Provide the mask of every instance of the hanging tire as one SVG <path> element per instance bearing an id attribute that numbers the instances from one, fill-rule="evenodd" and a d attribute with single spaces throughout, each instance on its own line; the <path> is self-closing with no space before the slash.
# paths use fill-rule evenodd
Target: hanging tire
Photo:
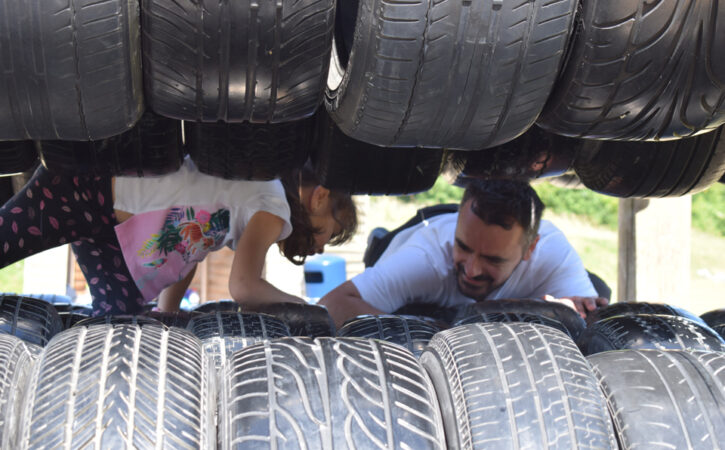
<path id="1" fill-rule="evenodd" d="M 353 337 L 383 340 L 404 347 L 417 357 L 421 355 L 430 340 L 440 329 L 434 322 L 410 316 L 381 315 L 377 316 L 362 316 L 346 321 L 338 331 L 338 337 Z"/>
<path id="2" fill-rule="evenodd" d="M 478 316 L 482 317 L 491 314 L 515 314 L 538 315 L 554 321 L 561 324 L 568 330 L 568 334 L 576 341 L 587 325 L 584 319 L 573 309 L 563 304 L 534 299 L 521 299 L 507 300 L 503 300 L 483 301 L 460 306 L 451 322 L 452 324 L 470 317 Z"/>
<path id="3" fill-rule="evenodd" d="M 653 2 L 646 0 L 625 0 L 614 3 L 608 0 L 583 1 L 569 59 L 538 123 L 549 130 L 568 136 L 598 139 L 639 140 L 658 140 L 689 136 L 715 128 L 725 122 L 725 68 L 721 56 L 725 51 L 725 12 L 718 0 Z"/>
<path id="4" fill-rule="evenodd" d="M 618 302 L 602 307 L 598 308 L 587 315 L 586 321 L 589 326 L 598 321 L 617 316 L 626 315 L 652 314 L 684 317 L 706 326 L 706 322 L 703 319 L 688 311 L 678 307 L 661 303 L 637 302 Z"/>
<path id="5" fill-rule="evenodd" d="M 298 120 L 312 115 L 322 100 L 329 63 L 335 8 L 334 0 L 315 0 L 265 2 L 241 1 L 234 2 L 151 0 L 143 2 L 143 34 L 145 82 L 149 105 L 156 113 L 188 121 L 274 123 Z"/>
<path id="6" fill-rule="evenodd" d="M 617 448 L 604 399 L 589 365 L 568 336 L 547 326 L 521 323 L 479 323 L 454 328 L 437 334 L 432 340 L 420 360 L 432 379 L 442 411 L 448 449 L 494 448 L 501 449 L 513 448 Z"/>
<path id="7" fill-rule="evenodd" d="M 665 142 L 598 142 L 594 144 L 599 148 L 586 157 L 575 161 L 574 168 L 581 181 L 590 189 L 603 194 L 619 197 L 671 197 L 697 193 L 705 189 L 717 181 L 725 172 L 725 139 L 721 139 L 722 128 L 715 131 L 695 137 Z"/>
<path id="8" fill-rule="evenodd" d="M 433 186 L 443 167 L 445 153 L 438 149 L 414 148 L 384 148 L 351 138 L 342 133 L 329 116 L 323 112 L 318 115 L 317 140 L 313 148 L 311 157 L 317 180 L 327 188 L 342 191 L 354 195 L 399 195 L 425 191 Z"/>
<path id="9" fill-rule="evenodd" d="M 76 448 L 94 441 L 99 448 L 210 448 L 213 441 L 214 380 L 210 373 L 209 361 L 202 355 L 200 342 L 187 331 L 160 326 L 100 325 L 88 327 L 75 327 L 60 334 L 46 347 L 32 381 L 33 388 L 21 423 L 22 437 L 20 448 Z"/>
<path id="10" fill-rule="evenodd" d="M 441 449 L 445 446 L 440 415 L 432 387 L 422 368 L 408 351 L 392 344 L 376 340 L 335 338 L 288 338 L 256 344 L 234 354 L 222 388 L 219 412 L 219 447 L 223 449 L 234 448 L 275 447 L 292 444 L 296 448 L 330 450 L 337 448 L 378 448 Z"/>
<path id="11" fill-rule="evenodd" d="M 291 170 L 302 167 L 309 155 L 314 123 L 310 120 L 306 120 L 276 124 L 242 124 L 185 122 L 186 147 L 191 158 L 201 173 L 228 179 L 271 180 Z"/>
<path id="12" fill-rule="evenodd" d="M 17 337 L 8 335 L 0 335 L 0 448 L 7 449 L 17 448 L 17 423 L 21 415 L 23 400 L 27 391 L 31 387 L 28 383 L 37 358 L 41 351 L 40 347 L 26 343 Z"/>
<path id="13" fill-rule="evenodd" d="M 21 0 L 1 0 L 0 5 L 0 17 L 7 18 L 0 30 L 0 59 L 4 59 L 4 82 L 0 86 L 0 104 L 8 106 L 0 109 L 0 140 L 49 139 L 72 140 L 93 140 L 104 139 L 130 129 L 140 117 L 143 110 L 139 9 L 137 0 L 111 0 L 100 3 L 93 0 L 76 0 L 72 2 L 28 2 Z"/>
<path id="14" fill-rule="evenodd" d="M 122 134 L 105 139 L 87 142 L 53 141 L 42 141 L 38 143 L 40 155 L 43 165 L 50 171 L 65 174 L 74 174 L 81 173 L 102 176 L 156 176 L 176 171 L 180 168 L 184 158 L 184 150 L 181 137 L 181 122 L 165 118 L 146 112 L 134 128 Z"/>
<path id="15" fill-rule="evenodd" d="M 63 324 L 58 314 L 52 305 L 42 300 L 15 295 L 0 295 L 0 333 L 14 335 L 29 343 L 44 347 L 52 337 L 63 329 Z"/>
<path id="16" fill-rule="evenodd" d="M 332 337 L 336 336 L 336 330 L 334 322 L 326 308 L 312 304 L 288 303 L 276 303 L 259 307 L 257 312 L 268 314 L 286 323 L 290 331 L 290 336 L 317 337 Z"/>
<path id="17" fill-rule="evenodd" d="M 725 340 L 710 328 L 683 317 L 648 314 L 617 316 L 595 322 L 584 331 L 577 342 L 585 355 L 590 355 L 611 350 L 634 349 L 684 350 L 703 351 L 725 351 Z"/>
<path id="18" fill-rule="evenodd" d="M 38 161 L 38 153 L 32 141 L 0 141 L 0 175 L 15 175 L 32 170 Z"/>
<path id="19" fill-rule="evenodd" d="M 382 0 L 362 0 L 338 3 L 338 19 L 326 101 L 327 109 L 345 134 L 358 140 L 382 146 L 443 148 L 473 150 L 499 145 L 519 135 L 531 126 L 541 111 L 553 86 L 562 62 L 577 2 L 568 0 L 552 3 L 538 0 L 517 4 L 492 0 L 472 2 L 386 2 Z"/>
<path id="20" fill-rule="evenodd" d="M 719 448 L 725 440 L 725 415 L 722 408 L 725 398 L 725 354 L 712 352 L 664 351 L 656 350 L 623 350 L 592 355 L 588 358 L 603 390 L 622 449 L 667 447 L 672 448 Z"/>

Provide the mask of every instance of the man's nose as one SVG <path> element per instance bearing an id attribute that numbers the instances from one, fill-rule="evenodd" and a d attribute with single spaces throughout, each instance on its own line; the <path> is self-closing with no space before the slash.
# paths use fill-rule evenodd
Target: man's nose
<path id="1" fill-rule="evenodd" d="M 477 258 L 473 257 L 469 257 L 466 262 L 465 269 L 467 276 L 471 278 L 475 278 L 483 273 L 483 269 Z"/>

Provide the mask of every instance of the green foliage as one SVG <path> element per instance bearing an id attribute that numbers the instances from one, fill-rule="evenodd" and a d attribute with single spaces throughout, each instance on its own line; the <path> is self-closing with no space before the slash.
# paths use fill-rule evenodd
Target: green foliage
<path id="1" fill-rule="evenodd" d="M 720 236 L 725 236 L 725 185 L 720 183 L 716 183 L 706 190 L 692 196 L 692 224 L 693 228 L 712 234 Z"/>
<path id="2" fill-rule="evenodd" d="M 405 203 L 414 203 L 423 206 L 450 203 L 459 203 L 463 195 L 463 189 L 459 187 L 451 185 L 441 177 L 439 177 L 432 188 L 427 191 L 412 195 L 400 196 L 399 200 Z"/>
<path id="3" fill-rule="evenodd" d="M 533 186 L 548 210 L 557 214 L 570 214 L 582 217 L 593 224 L 615 229 L 618 224 L 618 198 L 606 196 L 587 189 L 571 189 L 554 186 L 546 182 L 540 182 Z"/>
<path id="4" fill-rule="evenodd" d="M 20 261 L 0 270 L 0 292 L 4 292 L 21 293 L 23 288 L 23 276 L 24 262 Z"/>

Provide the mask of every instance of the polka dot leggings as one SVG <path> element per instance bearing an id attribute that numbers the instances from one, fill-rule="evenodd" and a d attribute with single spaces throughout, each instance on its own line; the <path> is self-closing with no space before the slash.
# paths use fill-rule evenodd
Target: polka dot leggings
<path id="1" fill-rule="evenodd" d="M 144 301 L 127 268 L 113 228 L 117 223 L 113 208 L 110 176 L 106 178 L 87 176 L 67 176 L 50 173 L 41 165 L 26 186 L 0 208 L 0 268 L 21 260 L 31 255 L 69 242 L 86 279 L 93 299 L 93 315 L 133 314 L 141 311 Z"/>

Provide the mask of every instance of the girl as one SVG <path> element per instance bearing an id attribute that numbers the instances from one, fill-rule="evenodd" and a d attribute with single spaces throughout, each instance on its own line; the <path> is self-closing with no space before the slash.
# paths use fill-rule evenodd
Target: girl
<path id="1" fill-rule="evenodd" d="M 179 171 L 159 177 L 124 177 L 106 178 L 80 175 L 69 177 L 48 172 L 41 165 L 25 187 L 0 208 L 0 268 L 38 252 L 69 242 L 88 283 L 93 300 L 94 315 L 139 313 L 145 303 L 157 298 L 162 311 L 176 310 L 199 262 L 209 253 L 226 245 L 235 251 L 229 279 L 229 289 L 233 299 L 252 310 L 265 303 L 305 301 L 280 291 L 261 278 L 267 249 L 276 241 L 286 258 L 296 264 L 303 264 L 306 256 L 323 252 L 325 244 L 337 245 L 351 239 L 357 225 L 355 206 L 350 196 L 329 190 L 317 184 L 309 167 L 280 180 L 266 181 L 227 180 L 200 173 L 188 157 Z"/>

